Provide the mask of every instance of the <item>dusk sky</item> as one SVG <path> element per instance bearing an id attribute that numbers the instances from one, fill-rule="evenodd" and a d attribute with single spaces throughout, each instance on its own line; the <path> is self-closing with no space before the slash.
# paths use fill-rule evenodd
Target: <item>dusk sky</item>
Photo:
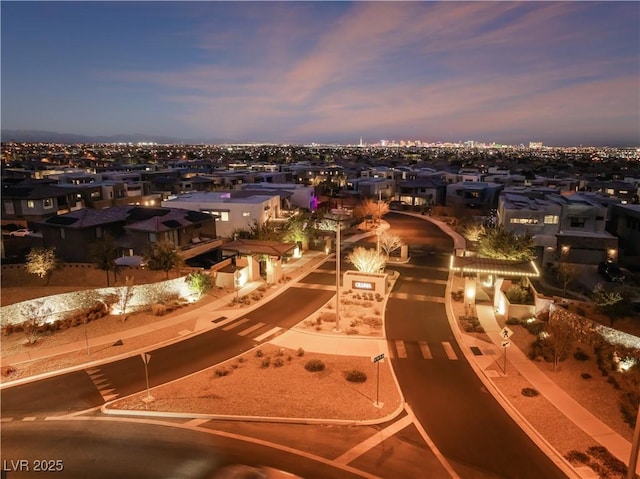
<path id="1" fill-rule="evenodd" d="M 309 143 L 375 143 L 381 140 L 475 141 L 517 144 L 539 141 L 552 146 L 600 145 L 640 146 L 640 2 L 106 2 L 0 2 L 2 37 L 1 129 L 43 130 L 86 135 L 138 134 L 167 136 L 186 140 L 244 142 Z"/>

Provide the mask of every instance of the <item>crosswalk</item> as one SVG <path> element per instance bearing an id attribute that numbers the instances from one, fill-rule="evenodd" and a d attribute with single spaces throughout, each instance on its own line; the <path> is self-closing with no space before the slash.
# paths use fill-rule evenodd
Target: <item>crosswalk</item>
<path id="1" fill-rule="evenodd" d="M 395 359 L 419 359 L 430 360 L 435 359 L 458 360 L 458 355 L 450 342 L 442 342 L 429 344 L 428 342 L 423 340 L 415 341 L 410 341 L 397 339 L 395 340 L 388 340 L 388 349 L 390 358 Z"/>
<path id="2" fill-rule="evenodd" d="M 253 322 L 249 317 L 242 317 L 240 318 L 221 318 L 213 323 L 223 331 L 233 333 L 243 337 L 251 339 L 257 342 L 262 342 L 271 339 L 280 333 L 283 329 L 280 327 L 275 327 L 262 322 Z"/>
<path id="3" fill-rule="evenodd" d="M 89 368 L 85 370 L 89 376 L 103 398 L 105 402 L 107 402 L 117 398 L 119 396 L 115 391 L 115 389 L 99 368 Z"/>

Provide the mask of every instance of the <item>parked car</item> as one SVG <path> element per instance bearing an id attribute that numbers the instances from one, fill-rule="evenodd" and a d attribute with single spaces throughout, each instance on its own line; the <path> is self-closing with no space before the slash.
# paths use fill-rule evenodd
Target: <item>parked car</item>
<path id="1" fill-rule="evenodd" d="M 625 278 L 624 274 L 616 263 L 611 261 L 606 261 L 600 263 L 598 267 L 598 273 L 608 281 L 613 282 L 623 282 Z"/>
<path id="2" fill-rule="evenodd" d="M 17 229 L 19 230 L 11 231 L 8 236 L 15 237 L 23 237 L 32 235 L 34 233 L 32 230 L 26 229 Z"/>

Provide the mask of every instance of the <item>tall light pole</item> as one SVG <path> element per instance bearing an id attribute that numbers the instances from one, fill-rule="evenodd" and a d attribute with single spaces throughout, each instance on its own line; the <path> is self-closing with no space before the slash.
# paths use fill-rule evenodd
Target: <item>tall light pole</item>
<path id="1" fill-rule="evenodd" d="M 336 222 L 336 325 L 334 331 L 339 332 L 340 330 L 340 271 L 341 253 L 341 222 L 349 215 L 344 209 L 337 209 L 332 211 L 334 215 L 332 219 Z"/>

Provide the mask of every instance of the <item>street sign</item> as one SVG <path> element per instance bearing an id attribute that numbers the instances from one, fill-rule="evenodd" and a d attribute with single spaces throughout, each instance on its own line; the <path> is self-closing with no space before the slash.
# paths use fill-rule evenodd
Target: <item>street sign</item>
<path id="1" fill-rule="evenodd" d="M 506 339 L 510 338 L 513 334 L 514 334 L 512 330 L 505 326 L 500 332 L 500 334 L 501 338 Z"/>
<path id="2" fill-rule="evenodd" d="M 509 340 L 504 340 L 506 341 L 502 341 L 501 344 L 502 347 L 505 348 L 509 347 L 511 343 Z"/>
<path id="3" fill-rule="evenodd" d="M 384 353 L 382 353 L 372 358 L 372 362 L 375 363 L 376 363 L 385 358 Z"/>

